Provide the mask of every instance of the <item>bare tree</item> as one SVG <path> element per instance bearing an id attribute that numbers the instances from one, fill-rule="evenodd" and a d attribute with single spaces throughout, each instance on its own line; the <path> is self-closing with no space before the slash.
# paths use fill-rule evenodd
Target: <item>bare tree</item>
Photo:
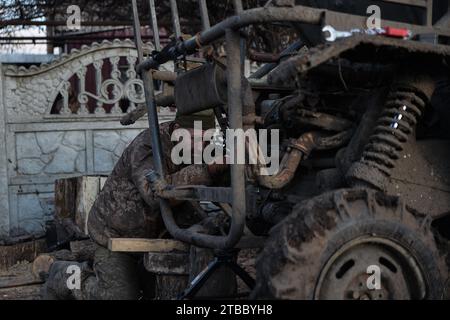
<path id="1" fill-rule="evenodd" d="M 104 0 L 100 1 L 88 0 L 0 0 L 3 2 L 0 8 L 0 21 L 16 21 L 15 25 L 19 21 L 49 21 L 58 17 L 67 17 L 66 8 L 71 5 L 78 5 L 85 18 L 97 21 L 131 21 L 131 1 L 115 0 Z M 272 52 L 277 52 L 295 37 L 295 33 L 286 30 L 286 28 L 274 25 L 255 28 L 248 28 L 248 42 L 251 47 L 258 50 Z M 196 34 L 201 28 L 201 23 L 198 11 L 198 0 L 178 0 L 178 6 L 182 31 L 186 34 Z M 222 1 L 208 1 L 208 5 L 211 23 L 214 24 L 234 14 L 233 1 L 228 0 Z M 156 0 L 159 26 L 172 31 L 170 0 Z M 149 21 L 149 0 L 138 0 L 142 22 Z M 243 0 L 244 8 L 250 8 L 264 5 L 268 0 Z M 17 26 L 2 24 L 0 30 L 4 32 L 17 30 Z"/>

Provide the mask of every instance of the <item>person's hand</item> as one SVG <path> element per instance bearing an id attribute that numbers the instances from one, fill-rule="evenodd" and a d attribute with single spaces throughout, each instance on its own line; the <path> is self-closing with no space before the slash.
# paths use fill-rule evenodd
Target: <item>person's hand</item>
<path id="1" fill-rule="evenodd" d="M 159 178 L 158 174 L 154 170 L 150 170 L 146 175 L 146 179 L 148 183 L 148 187 L 155 196 L 161 197 L 162 193 L 165 189 L 167 185 L 163 180 Z"/>

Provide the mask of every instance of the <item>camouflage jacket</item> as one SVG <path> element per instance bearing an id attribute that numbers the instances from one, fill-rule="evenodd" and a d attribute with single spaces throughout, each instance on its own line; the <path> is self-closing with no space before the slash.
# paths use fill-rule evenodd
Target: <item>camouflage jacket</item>
<path id="1" fill-rule="evenodd" d="M 103 247 L 107 247 L 108 238 L 157 238 L 164 229 L 159 213 L 159 205 L 157 199 L 153 196 L 145 176 L 148 171 L 152 169 L 153 165 L 150 130 L 148 129 L 139 134 L 136 138 L 125 150 L 105 184 L 103 189 L 97 198 L 89 214 L 88 223 L 89 234 L 94 241 Z M 166 172 L 170 175 L 166 179 L 173 184 L 183 185 L 190 184 L 202 184 L 207 185 L 212 182 L 206 165 L 194 165 L 186 167 L 174 165 L 170 160 L 172 145 L 170 138 L 174 122 L 160 125 L 161 141 L 165 163 Z"/>

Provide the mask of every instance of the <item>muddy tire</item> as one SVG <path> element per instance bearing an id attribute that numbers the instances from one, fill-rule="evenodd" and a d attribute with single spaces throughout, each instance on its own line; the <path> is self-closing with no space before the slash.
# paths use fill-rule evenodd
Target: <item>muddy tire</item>
<path id="1" fill-rule="evenodd" d="M 444 261 L 438 250 L 430 227 L 431 221 L 427 216 L 416 213 L 407 208 L 400 199 L 369 190 L 357 190 L 351 189 L 331 192 L 301 203 L 294 208 L 292 214 L 272 230 L 268 243 L 257 261 L 257 284 L 252 298 L 299 299 L 441 299 L 445 297 L 445 284 L 447 280 L 447 271 Z M 379 268 L 381 289 L 375 290 L 372 285 L 377 283 L 366 268 L 375 266 Z"/>

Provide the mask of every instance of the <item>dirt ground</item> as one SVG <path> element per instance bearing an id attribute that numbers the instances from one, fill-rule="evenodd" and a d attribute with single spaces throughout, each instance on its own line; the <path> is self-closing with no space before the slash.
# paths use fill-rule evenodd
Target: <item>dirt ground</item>
<path id="1" fill-rule="evenodd" d="M 42 283 L 34 283 L 32 269 L 32 263 L 28 262 L 21 262 L 10 268 L 6 271 L 0 271 L 0 286 L 8 281 L 8 282 L 25 283 L 29 282 L 30 284 L 23 285 L 7 288 L 0 288 L 0 300 L 41 300 L 41 292 L 43 285 Z M 238 257 L 238 264 L 242 267 L 254 278 L 256 274 L 254 264 L 259 250 L 251 250 L 245 250 L 241 251 Z M 249 290 L 242 280 L 238 279 L 238 287 L 239 293 L 248 293 Z"/>
<path id="2" fill-rule="evenodd" d="M 28 262 L 21 262 L 10 268 L 6 271 L 0 271 L 0 284 L 1 284 L 7 281 L 10 282 L 23 283 L 24 285 L 8 288 L 0 288 L 0 300 L 40 300 L 41 297 L 40 292 L 43 285 L 39 283 L 35 283 L 38 281 L 33 281 L 32 267 L 32 263 Z"/>

